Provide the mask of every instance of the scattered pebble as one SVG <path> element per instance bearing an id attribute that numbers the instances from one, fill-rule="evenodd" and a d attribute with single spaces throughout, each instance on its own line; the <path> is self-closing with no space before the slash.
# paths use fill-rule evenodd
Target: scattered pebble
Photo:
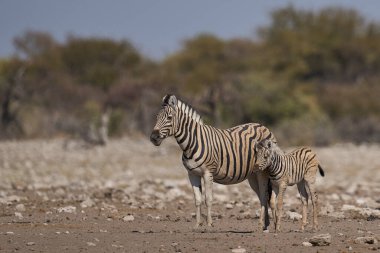
<path id="1" fill-rule="evenodd" d="M 35 245 L 35 242 L 27 242 L 26 244 L 27 246 L 31 246 Z"/>
<path id="2" fill-rule="evenodd" d="M 19 212 L 15 212 L 15 216 L 19 219 L 23 219 L 24 218 L 22 214 Z"/>
<path id="3" fill-rule="evenodd" d="M 309 247 L 313 245 L 309 242 L 303 242 L 302 245 L 306 247 Z"/>
<path id="4" fill-rule="evenodd" d="M 241 248 L 241 246 L 237 246 L 239 247 L 231 250 L 233 251 L 230 252 L 235 253 L 245 253 L 246 251 L 246 249 L 245 248 Z"/>
<path id="5" fill-rule="evenodd" d="M 18 212 L 25 212 L 26 210 L 25 205 L 23 204 L 17 204 L 15 208 Z"/>
<path id="6" fill-rule="evenodd" d="M 288 211 L 287 210 L 286 214 L 289 219 L 295 221 L 301 220 L 302 219 L 302 215 L 296 212 Z"/>
<path id="7" fill-rule="evenodd" d="M 353 241 L 357 244 L 377 244 L 377 239 L 371 236 L 367 236 L 365 237 L 358 237 Z"/>
<path id="8" fill-rule="evenodd" d="M 320 234 L 318 235 L 314 236 L 308 240 L 314 246 L 326 246 L 331 244 L 331 235 L 329 234 Z"/>
<path id="9" fill-rule="evenodd" d="M 135 219 L 133 215 L 128 215 L 123 217 L 123 221 L 128 222 L 134 221 L 134 219 Z"/>
<path id="10" fill-rule="evenodd" d="M 87 246 L 92 246 L 92 247 L 96 246 L 96 244 L 92 242 L 87 242 Z"/>
<path id="11" fill-rule="evenodd" d="M 234 207 L 231 203 L 227 203 L 225 206 L 226 209 L 233 209 Z"/>
<path id="12" fill-rule="evenodd" d="M 95 204 L 95 202 L 89 198 L 85 199 L 85 200 L 81 202 L 80 207 L 81 205 L 81 208 L 93 207 Z"/>
<path id="13" fill-rule="evenodd" d="M 67 207 L 62 207 L 57 209 L 59 213 L 65 212 L 66 213 L 75 213 L 76 211 L 76 207 L 74 206 L 65 206 Z"/>

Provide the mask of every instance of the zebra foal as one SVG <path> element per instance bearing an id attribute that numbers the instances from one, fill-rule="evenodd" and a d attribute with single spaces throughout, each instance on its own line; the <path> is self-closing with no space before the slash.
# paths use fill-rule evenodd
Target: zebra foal
<path id="1" fill-rule="evenodd" d="M 313 229 L 316 230 L 318 226 L 317 215 L 317 205 L 318 197 L 315 189 L 316 173 L 318 168 L 321 175 L 324 176 L 324 172 L 317 159 L 315 154 L 310 148 L 304 147 L 299 148 L 287 154 L 282 154 L 278 152 L 276 148 L 273 148 L 273 143 L 269 140 L 263 140 L 256 144 L 255 148 L 257 155 L 257 163 L 260 170 L 268 170 L 273 189 L 276 197 L 272 196 L 270 201 L 272 211 L 274 209 L 275 230 L 280 232 L 281 221 L 283 210 L 283 197 L 287 186 L 290 186 L 296 184 L 301 197 L 302 207 L 302 217 L 301 230 L 303 231 L 307 223 L 307 206 L 309 195 L 310 195 L 313 208 Z"/>
<path id="2" fill-rule="evenodd" d="M 235 184 L 248 179 L 251 188 L 255 191 L 259 198 L 261 206 L 260 225 L 265 230 L 269 224 L 268 209 L 268 188 L 269 178 L 267 172 L 263 171 L 254 172 L 254 167 L 256 160 L 256 155 L 254 152 L 254 146 L 255 142 L 263 140 L 270 140 L 275 144 L 276 140 L 273 134 L 265 127 L 259 124 L 253 123 L 246 124 L 223 130 L 204 124 L 198 113 L 190 106 L 179 100 L 173 95 L 167 95 L 163 97 L 161 110 L 158 113 L 156 123 L 150 137 L 151 142 L 158 147 L 164 139 L 170 136 L 174 136 L 178 144 L 183 151 L 182 160 L 184 166 L 187 170 L 189 179 L 193 190 L 196 209 L 196 228 L 201 224 L 201 195 L 202 191 L 201 180 L 203 177 L 205 188 L 205 201 L 207 209 L 207 225 L 212 226 L 211 210 L 212 200 L 212 186 L 213 182 L 224 184 Z"/>

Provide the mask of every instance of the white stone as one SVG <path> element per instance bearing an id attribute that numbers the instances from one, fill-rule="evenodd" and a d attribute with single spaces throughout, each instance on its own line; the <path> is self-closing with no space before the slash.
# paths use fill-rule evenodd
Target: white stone
<path id="1" fill-rule="evenodd" d="M 19 219 L 23 219 L 24 218 L 22 214 L 19 212 L 15 212 L 15 216 Z"/>
<path id="2" fill-rule="evenodd" d="M 17 204 L 15 208 L 17 211 L 21 212 L 25 212 L 26 210 L 25 206 L 23 205 L 25 204 Z"/>
<path id="3" fill-rule="evenodd" d="M 329 234 L 320 234 L 318 235 L 314 236 L 308 240 L 314 246 L 326 246 L 331 244 L 331 235 Z"/>
<path id="4" fill-rule="evenodd" d="M 57 209 L 59 213 L 65 212 L 66 213 L 75 213 L 76 211 L 76 207 L 74 206 L 65 206 L 67 207 L 62 207 Z"/>
<path id="5" fill-rule="evenodd" d="M 27 242 L 26 244 L 27 246 L 31 246 L 35 245 L 35 242 Z"/>
<path id="6" fill-rule="evenodd" d="M 239 245 L 238 248 L 232 249 L 232 253 L 245 253 L 246 251 L 246 249 L 245 248 L 241 248 Z"/>
<path id="7" fill-rule="evenodd" d="M 87 246 L 92 246 L 92 247 L 96 246 L 96 244 L 92 242 L 87 242 Z"/>
<path id="8" fill-rule="evenodd" d="M 320 210 L 320 214 L 323 215 L 327 215 L 334 212 L 334 207 L 329 203 L 327 203 L 327 204 L 321 207 Z"/>
<path id="9" fill-rule="evenodd" d="M 344 204 L 342 207 L 342 211 L 347 211 L 353 214 L 363 218 L 368 218 L 369 216 L 373 216 L 376 218 L 380 218 L 380 210 L 373 209 L 369 208 L 362 208 L 351 205 Z"/>
<path id="10" fill-rule="evenodd" d="M 288 211 L 287 210 L 286 214 L 288 218 L 294 221 L 294 220 L 297 221 L 302 219 L 302 215 L 296 212 Z"/>
<path id="11" fill-rule="evenodd" d="M 89 198 L 86 198 L 83 202 L 82 201 L 80 205 L 81 207 L 82 208 L 93 207 L 95 204 L 95 202 Z"/>
<path id="12" fill-rule="evenodd" d="M 306 247 L 309 247 L 313 245 L 309 242 L 303 242 L 302 245 Z"/>
<path id="13" fill-rule="evenodd" d="M 377 244 L 377 239 L 371 236 L 366 236 L 364 237 L 358 237 L 353 241 L 357 244 Z"/>
<path id="14" fill-rule="evenodd" d="M 167 201 L 171 201 L 179 197 L 187 195 L 186 194 L 186 193 L 178 188 L 171 188 L 166 194 L 166 199 Z"/>
<path id="15" fill-rule="evenodd" d="M 231 203 L 227 203 L 225 206 L 226 209 L 233 209 L 234 207 Z"/>
<path id="16" fill-rule="evenodd" d="M 123 217 L 123 221 L 128 222 L 134 221 L 134 219 L 135 219 L 133 215 L 128 215 Z"/>

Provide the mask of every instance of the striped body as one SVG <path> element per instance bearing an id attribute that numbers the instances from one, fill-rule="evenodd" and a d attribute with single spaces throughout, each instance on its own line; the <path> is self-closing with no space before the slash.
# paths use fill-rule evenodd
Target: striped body
<path id="1" fill-rule="evenodd" d="M 211 226 L 212 183 L 215 182 L 222 184 L 233 184 L 241 182 L 248 178 L 250 186 L 258 194 L 261 205 L 260 225 L 265 229 L 269 224 L 269 218 L 267 209 L 268 197 L 268 185 L 269 179 L 266 172 L 259 171 L 253 173 L 256 162 L 256 156 L 254 147 L 256 142 L 264 140 L 269 140 L 273 143 L 277 143 L 274 135 L 265 127 L 260 124 L 254 123 L 246 124 L 223 130 L 204 124 L 199 115 L 192 107 L 179 100 L 173 95 L 166 95 L 163 99 L 162 107 L 157 116 L 157 120 L 150 138 L 154 145 L 159 146 L 164 139 L 170 136 L 174 136 L 183 152 L 182 159 L 184 165 L 187 170 L 194 194 L 195 204 L 197 208 L 196 215 L 196 227 L 201 224 L 200 206 L 202 201 L 202 188 L 201 179 L 204 180 L 207 211 L 207 223 Z"/>
<path id="2" fill-rule="evenodd" d="M 273 139 L 273 136 L 267 128 L 259 124 L 251 123 L 238 126 L 225 130 L 218 129 L 211 126 L 200 124 L 192 124 L 190 123 L 175 135 L 177 141 L 184 151 L 182 158 L 185 166 L 188 171 L 196 173 L 202 173 L 201 168 L 208 168 L 213 175 L 215 182 L 223 184 L 232 184 L 241 182 L 247 178 L 253 171 L 255 163 L 255 157 L 253 148 L 255 141 L 265 139 Z M 186 136 L 182 132 L 193 133 Z M 186 120 L 181 122 L 186 125 Z"/>
<path id="3" fill-rule="evenodd" d="M 289 186 L 293 185 L 303 180 L 307 171 L 318 166 L 318 161 L 314 158 L 316 158 L 316 154 L 309 148 L 305 147 L 301 147 L 287 154 L 283 155 L 278 154 L 274 153 L 273 156 L 271 165 L 268 168 L 270 178 L 273 182 L 277 182 L 284 179 Z"/>

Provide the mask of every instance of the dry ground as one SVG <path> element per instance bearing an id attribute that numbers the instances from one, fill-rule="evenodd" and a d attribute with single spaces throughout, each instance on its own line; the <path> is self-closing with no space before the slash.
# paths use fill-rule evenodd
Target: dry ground
<path id="1" fill-rule="evenodd" d="M 41 140 L 0 143 L 0 252 L 216 252 L 324 252 L 357 252 L 380 251 L 380 243 L 368 244 L 354 243 L 357 237 L 371 237 L 380 240 L 380 146 L 343 144 L 324 148 L 315 148 L 326 173 L 325 179 L 319 176 L 317 182 L 320 199 L 320 230 L 314 234 L 310 229 L 303 233 L 298 232 L 299 221 L 290 219 L 294 212 L 300 213 L 300 204 L 295 187 L 290 187 L 285 196 L 285 209 L 288 213 L 284 219 L 283 232 L 278 234 L 273 233 L 273 224 L 267 234 L 259 230 L 257 216 L 258 200 L 245 181 L 239 185 L 225 186 L 214 184 L 214 200 L 213 213 L 215 227 L 192 230 L 195 221 L 192 194 L 187 178 L 187 174 L 181 163 L 180 150 L 172 140 L 165 141 L 161 147 L 155 147 L 142 137 L 113 140 L 105 147 L 86 147 L 76 141 L 54 140 Z M 313 235 L 329 233 L 332 237 L 330 246 L 305 247 L 302 243 L 308 241 Z"/>

